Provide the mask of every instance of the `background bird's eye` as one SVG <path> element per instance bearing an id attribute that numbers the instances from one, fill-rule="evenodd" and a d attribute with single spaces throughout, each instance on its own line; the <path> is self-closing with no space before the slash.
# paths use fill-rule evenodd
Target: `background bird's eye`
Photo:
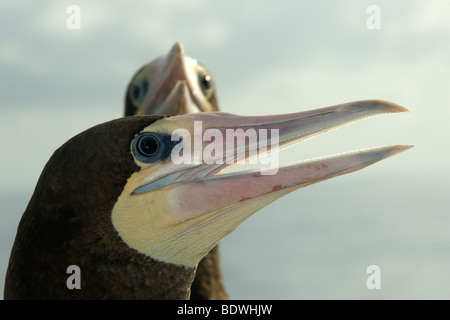
<path id="1" fill-rule="evenodd" d="M 130 95 L 132 100 L 139 103 L 142 102 L 148 90 L 148 81 L 145 79 L 141 79 L 143 80 L 136 81 L 131 85 L 130 90 Z"/>
<path id="2" fill-rule="evenodd" d="M 212 79 L 211 75 L 203 73 L 199 73 L 199 84 L 204 94 L 208 97 L 212 92 L 213 82 L 212 84 Z"/>

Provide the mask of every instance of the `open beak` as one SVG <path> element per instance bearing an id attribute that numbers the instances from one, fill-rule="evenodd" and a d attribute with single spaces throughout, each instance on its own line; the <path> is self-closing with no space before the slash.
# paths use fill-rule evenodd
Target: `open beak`
<path id="1" fill-rule="evenodd" d="M 282 167 L 277 164 L 278 150 L 339 126 L 365 118 L 381 114 L 404 112 L 408 109 L 388 102 L 373 100 L 348 103 L 304 112 L 283 115 L 246 117 L 223 113 L 199 113 L 165 118 L 148 127 L 143 131 L 170 133 L 174 142 L 180 141 L 172 149 L 171 156 L 163 164 L 150 166 L 147 173 L 143 167 L 142 177 L 132 196 L 142 196 L 153 194 L 163 212 L 170 213 L 169 225 L 173 226 L 171 236 L 174 232 L 180 237 L 187 237 L 194 232 L 208 234 L 210 246 L 205 247 L 201 254 L 206 254 L 210 248 L 252 214 L 263 207 L 286 194 L 300 188 L 331 178 L 361 169 L 410 148 L 400 145 L 369 149 L 301 162 Z M 259 170 L 223 174 L 222 170 L 230 166 L 261 158 L 265 160 L 259 163 L 266 167 Z M 195 250 L 190 247 L 182 250 Z"/>
<path id="2" fill-rule="evenodd" d="M 199 113 L 167 118 L 159 121 L 165 128 L 171 128 L 172 140 L 181 142 L 176 145 L 168 162 L 161 173 L 153 172 L 144 185 L 136 189 L 134 193 L 145 192 L 186 180 L 190 180 L 189 186 L 210 181 L 222 181 L 224 186 L 240 179 L 262 183 L 261 179 L 267 181 L 269 189 L 278 186 L 289 187 L 287 181 L 292 181 L 292 186 L 296 185 L 296 180 L 291 180 L 293 172 L 300 172 L 310 167 L 320 165 L 322 169 L 307 175 L 299 174 L 298 184 L 318 182 L 337 175 L 357 170 L 411 147 L 409 146 L 394 146 L 364 150 L 313 161 L 306 161 L 286 167 L 279 168 L 278 151 L 281 149 L 319 134 L 355 121 L 381 114 L 404 112 L 409 110 L 398 105 L 388 102 L 376 100 L 368 100 L 349 103 L 303 112 L 282 115 L 260 116 L 241 116 L 219 112 Z M 262 165 L 259 172 L 248 172 L 225 174 L 219 172 L 225 168 L 253 161 Z M 181 190 L 179 185 L 176 190 Z"/>

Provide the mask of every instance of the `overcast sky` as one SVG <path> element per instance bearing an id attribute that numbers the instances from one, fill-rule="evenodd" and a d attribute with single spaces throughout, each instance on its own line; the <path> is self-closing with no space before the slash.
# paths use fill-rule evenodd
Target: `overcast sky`
<path id="1" fill-rule="evenodd" d="M 450 52 L 450 1 L 338 1 L 133 1 L 100 1 L 1 1 L 0 6 L 0 134 L 2 150 L 0 191 L 32 190 L 42 168 L 54 150 L 72 136 L 95 124 L 122 116 L 124 90 L 132 74 L 143 64 L 168 51 L 176 40 L 183 43 L 187 55 L 199 60 L 211 70 L 217 82 L 220 105 L 223 111 L 247 115 L 293 112 L 357 100 L 375 98 L 393 101 L 408 108 L 411 113 L 368 120 L 339 130 L 296 147 L 295 160 L 386 144 L 413 144 L 417 147 L 379 166 L 379 171 L 448 173 L 448 152 L 442 140 L 448 137 Z M 69 30 L 66 25 L 69 14 L 65 11 L 70 4 L 79 5 L 81 12 L 81 30 Z M 365 11 L 371 3 L 380 7 L 381 30 L 368 30 L 366 23 L 370 15 Z"/>

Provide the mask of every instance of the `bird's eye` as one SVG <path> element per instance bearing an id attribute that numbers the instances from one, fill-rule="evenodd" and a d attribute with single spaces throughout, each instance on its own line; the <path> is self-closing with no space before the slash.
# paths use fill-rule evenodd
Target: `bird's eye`
<path id="1" fill-rule="evenodd" d="M 208 97 L 211 95 L 213 86 L 212 79 L 211 75 L 203 73 L 199 73 L 199 84 L 205 96 Z"/>
<path id="2" fill-rule="evenodd" d="M 129 94 L 130 94 L 132 100 L 137 103 L 141 103 L 143 101 L 148 89 L 148 81 L 145 79 L 141 79 L 143 80 L 136 81 L 131 85 Z"/>
<path id="3" fill-rule="evenodd" d="M 133 153 L 137 159 L 141 161 L 146 163 L 158 161 L 162 153 L 162 149 L 164 149 L 164 145 L 161 141 L 161 139 L 158 135 L 153 133 L 146 132 L 142 133 L 135 138 L 133 142 Z"/>
<path id="4" fill-rule="evenodd" d="M 158 139 L 154 136 L 150 135 L 145 135 L 138 140 L 137 149 L 140 154 L 144 156 L 152 156 L 156 154 L 159 149 L 159 143 Z"/>
<path id="5" fill-rule="evenodd" d="M 163 133 L 146 132 L 142 132 L 135 137 L 132 143 L 132 153 L 137 160 L 141 162 L 148 163 L 154 163 L 158 161 L 166 161 L 171 155 L 174 146 L 181 142 L 184 139 L 180 138 L 174 141 L 172 135 Z"/>

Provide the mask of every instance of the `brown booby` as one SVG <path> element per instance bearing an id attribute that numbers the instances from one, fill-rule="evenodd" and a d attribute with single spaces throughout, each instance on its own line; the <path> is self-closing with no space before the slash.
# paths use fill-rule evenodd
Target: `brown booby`
<path id="1" fill-rule="evenodd" d="M 125 96 L 125 116 L 156 114 L 173 115 L 198 112 L 214 111 L 218 111 L 218 104 L 215 83 L 210 71 L 206 67 L 196 60 L 185 55 L 182 45 L 176 42 L 168 54 L 158 58 L 140 68 L 132 78 L 128 85 Z"/>
<path id="2" fill-rule="evenodd" d="M 203 65 L 196 60 L 185 55 L 182 45 L 177 41 L 167 55 L 158 58 L 141 67 L 133 76 L 128 85 L 125 95 L 125 116 L 140 115 L 173 115 L 196 112 L 219 111 L 215 82 L 210 71 Z M 199 263 L 196 271 L 196 275 L 191 288 L 191 300 L 207 300 L 228 299 L 228 294 L 225 288 L 220 262 L 219 247 L 215 246 Z"/>
<path id="3" fill-rule="evenodd" d="M 98 125 L 79 134 L 57 149 L 45 166 L 19 224 L 7 271 L 4 295 L 4 299 L 188 299 L 197 264 L 220 240 L 256 211 L 286 194 L 305 186 L 358 170 L 409 148 L 410 146 L 391 146 L 370 149 L 302 162 L 279 168 L 270 174 L 264 171 L 247 171 L 223 174 L 222 169 L 256 156 L 265 155 L 279 141 L 280 149 L 318 134 L 351 122 L 379 114 L 405 112 L 405 108 L 387 102 L 371 100 L 350 103 L 287 115 L 244 117 L 223 113 L 197 113 L 171 117 L 153 116 L 126 117 Z M 81 289 L 69 289 L 67 268 L 74 265 L 80 268 Z M 248 138 L 256 132 L 258 140 Z"/>

